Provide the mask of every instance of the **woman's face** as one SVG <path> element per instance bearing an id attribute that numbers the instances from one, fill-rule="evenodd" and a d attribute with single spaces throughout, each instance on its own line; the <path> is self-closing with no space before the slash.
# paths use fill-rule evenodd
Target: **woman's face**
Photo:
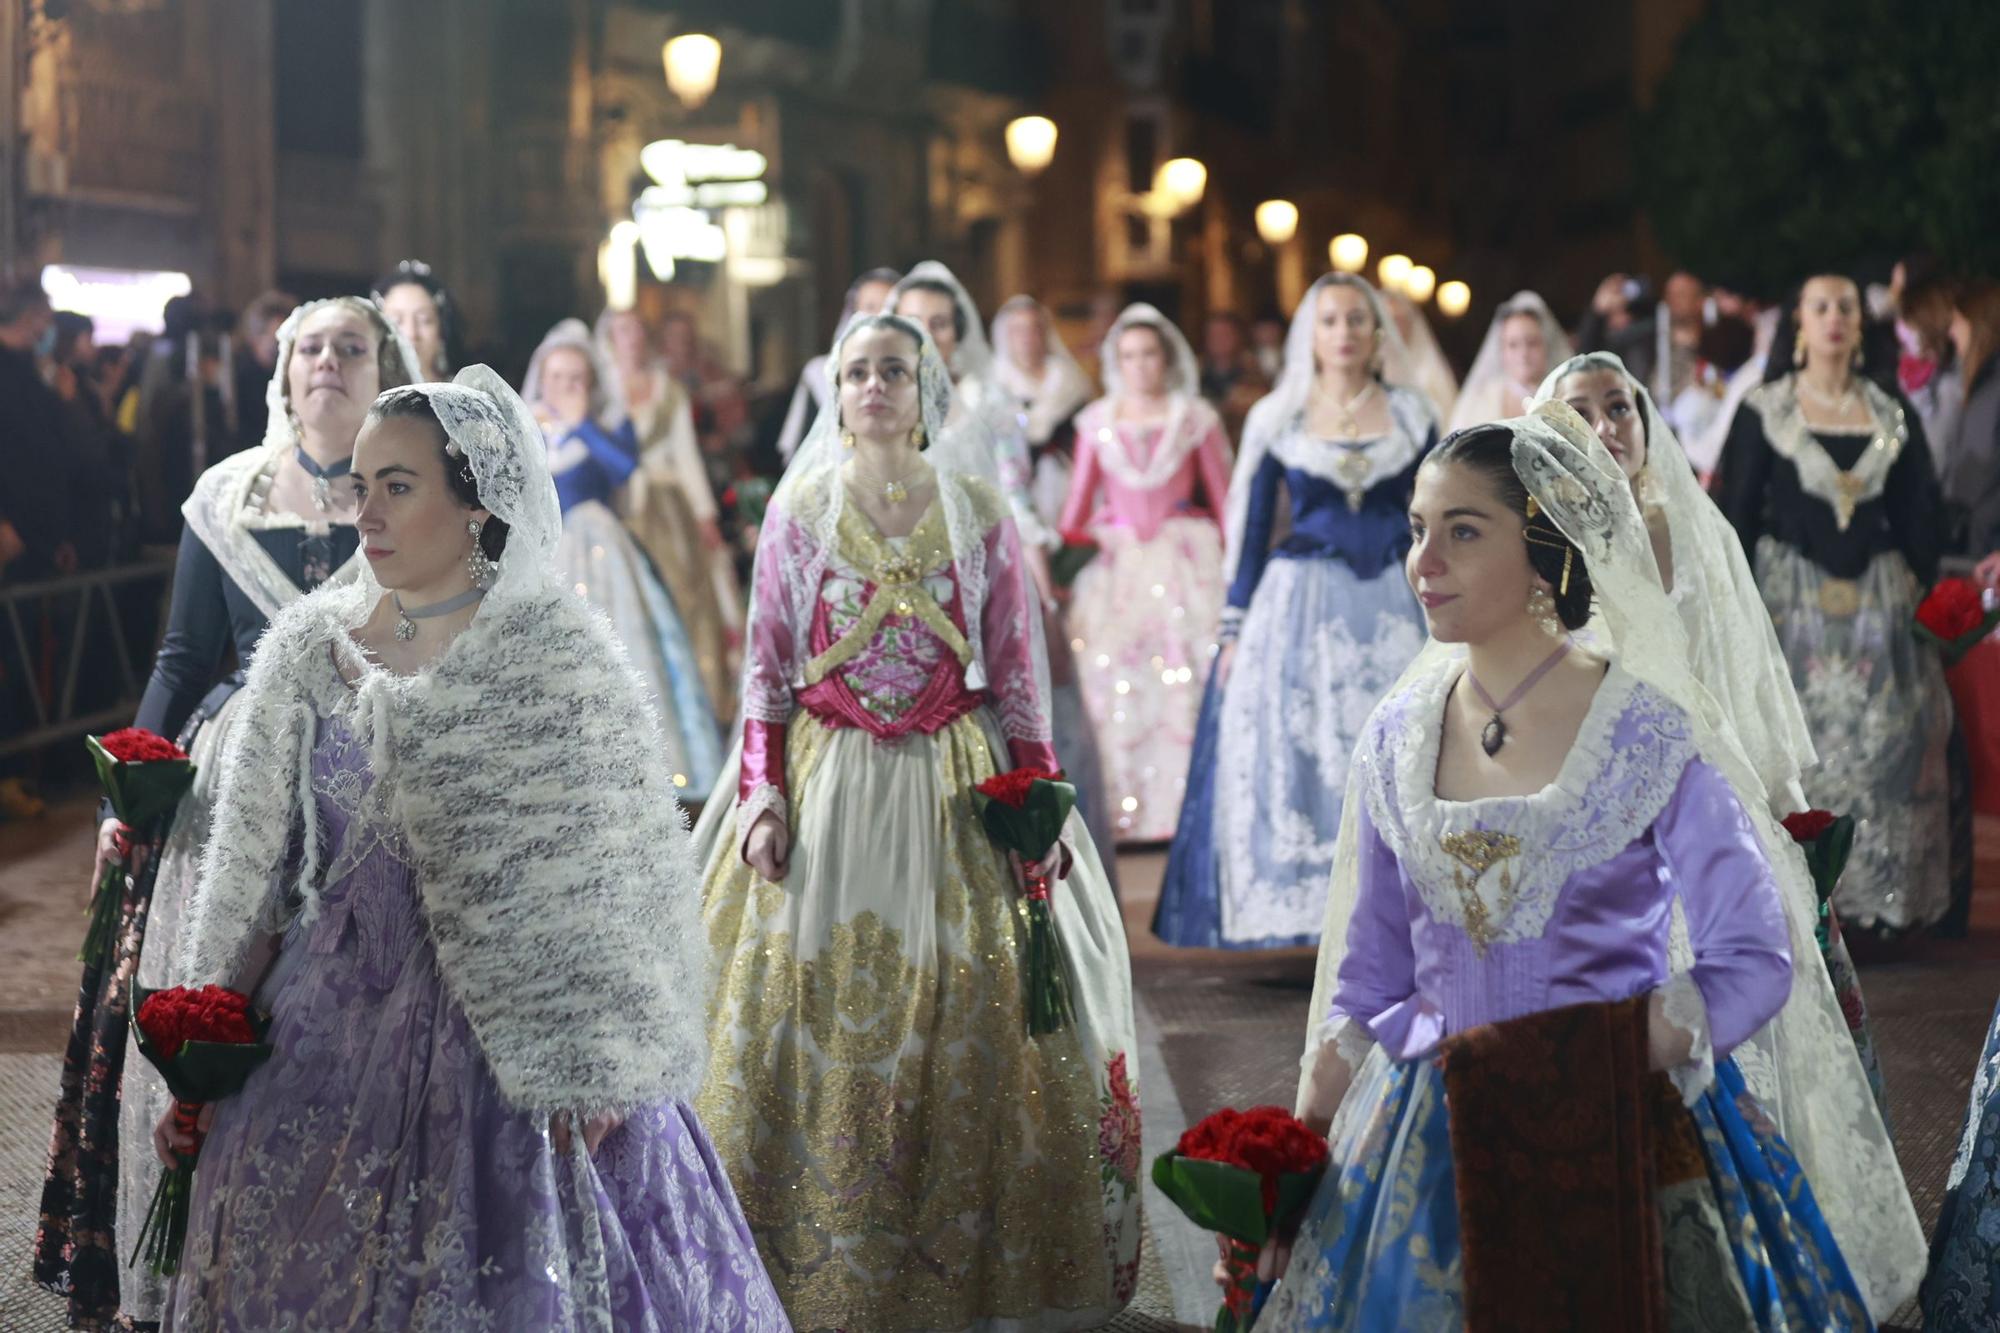
<path id="1" fill-rule="evenodd" d="M 375 324 L 363 315 L 343 306 L 329 306 L 311 313 L 301 325 L 288 362 L 286 381 L 291 408 L 305 432 L 332 443 L 351 445 L 380 388 L 379 344 L 381 336 Z"/>
<path id="2" fill-rule="evenodd" d="M 1045 364 L 1047 353 L 1047 343 L 1041 321 L 1033 310 L 1020 309 L 1008 314 L 1003 329 L 1007 354 L 1014 364 L 1032 373 L 1039 372 Z"/>
<path id="3" fill-rule="evenodd" d="M 411 344 L 426 374 L 436 374 L 441 367 L 444 350 L 441 312 L 433 296 L 422 286 L 413 282 L 404 282 L 392 287 L 383 296 L 383 313 Z"/>
<path id="4" fill-rule="evenodd" d="M 577 347 L 558 347 L 544 355 L 540 369 L 539 397 L 541 402 L 559 422 L 574 424 L 582 421 L 588 416 L 590 395 L 594 387 L 594 378 L 587 355 Z"/>
<path id="5" fill-rule="evenodd" d="M 357 508 L 356 523 L 364 556 L 381 586 L 388 589 L 450 596 L 472 585 L 466 561 L 473 547 L 467 523 L 486 520 L 487 511 L 467 506 L 452 491 L 445 474 L 444 440 L 437 425 L 416 417 L 394 417 L 371 421 L 356 440 L 351 478 Z"/>
<path id="6" fill-rule="evenodd" d="M 854 314 L 859 315 L 873 315 L 883 313 L 893 291 L 893 284 L 880 281 L 872 281 L 861 284 L 856 290 L 854 300 Z"/>
<path id="7" fill-rule="evenodd" d="M 1509 382 L 1518 386 L 1537 386 L 1549 370 L 1547 341 L 1539 318 L 1531 313 L 1516 313 L 1504 320 L 1500 333 L 1500 354 L 1503 373 Z"/>
<path id="8" fill-rule="evenodd" d="M 905 291 L 896 299 L 895 312 L 922 326 L 930 335 L 946 365 L 951 365 L 957 346 L 956 307 L 953 298 L 943 292 L 913 286 Z"/>
<path id="9" fill-rule="evenodd" d="M 891 327 L 870 326 L 853 333 L 841 346 L 838 378 L 841 426 L 861 439 L 879 443 L 908 437 L 920 418 L 918 383 L 919 346 L 909 334 Z"/>
<path id="10" fill-rule="evenodd" d="M 1598 367 L 1576 371 L 1564 376 L 1556 387 L 1555 396 L 1573 407 L 1596 432 L 1629 480 L 1635 479 L 1645 466 L 1647 453 L 1643 413 L 1628 379 L 1613 369 Z"/>
<path id="11" fill-rule="evenodd" d="M 1139 325 L 1127 328 L 1119 335 L 1116 345 L 1117 364 L 1122 382 L 1128 391 L 1144 396 L 1157 396 L 1165 392 L 1167 372 L 1166 350 L 1162 335 L 1150 326 Z"/>
<path id="12" fill-rule="evenodd" d="M 647 331 L 643 322 L 636 312 L 628 310 L 615 313 L 610 318 L 607 328 L 608 341 L 613 354 L 622 364 L 639 365 L 645 360 L 649 349 Z"/>
<path id="13" fill-rule="evenodd" d="M 1431 636 L 1445 643 L 1479 643 L 1512 629 L 1528 616 L 1528 601 L 1535 588 L 1547 586 L 1528 563 L 1524 516 L 1510 511 L 1482 472 L 1462 464 L 1446 462 L 1423 465 L 1417 475 L 1408 512 L 1413 542 L 1406 560 L 1406 577 L 1421 603 Z"/>
<path id="14" fill-rule="evenodd" d="M 1365 294 L 1357 288 L 1341 283 L 1331 283 L 1320 289 L 1316 299 L 1313 345 L 1316 363 L 1321 369 L 1351 371 L 1367 367 L 1372 360 L 1379 336 L 1374 308 Z"/>
<path id="15" fill-rule="evenodd" d="M 1860 340 L 1862 324 L 1861 295 L 1852 281 L 1843 277 L 1827 275 L 1810 278 L 1802 288 L 1797 314 L 1810 359 L 1843 366 L 1849 363 Z"/>

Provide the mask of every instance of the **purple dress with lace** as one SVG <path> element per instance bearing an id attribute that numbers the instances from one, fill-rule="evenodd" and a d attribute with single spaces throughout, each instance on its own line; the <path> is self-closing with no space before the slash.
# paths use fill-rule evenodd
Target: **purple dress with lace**
<path id="1" fill-rule="evenodd" d="M 507 1104 L 436 964 L 407 850 L 375 798 L 365 753 L 339 721 L 322 720 L 311 768 L 329 866 L 320 916 L 290 929 L 257 1001 L 271 1012 L 273 1055 L 238 1095 L 219 1103 L 197 1172 L 187 1239 L 165 1326 L 174 1329 L 459 1329 L 780 1330 L 790 1327 L 756 1252 L 732 1189 L 692 1109 L 676 1102 L 645 1109 L 611 1132 L 587 1166 L 553 1150 L 544 1119 Z"/>

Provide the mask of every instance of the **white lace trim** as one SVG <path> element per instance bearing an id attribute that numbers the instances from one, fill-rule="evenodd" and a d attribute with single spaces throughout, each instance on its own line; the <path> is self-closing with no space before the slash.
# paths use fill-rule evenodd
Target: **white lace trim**
<path id="1" fill-rule="evenodd" d="M 1420 454 L 1431 429 L 1427 408 L 1410 391 L 1392 387 L 1386 391 L 1391 427 L 1385 434 L 1352 441 L 1323 439 L 1306 433 L 1303 406 L 1295 413 L 1290 425 L 1271 442 L 1269 453 L 1287 467 L 1324 480 L 1345 491 L 1358 508 L 1356 498 L 1407 470 Z"/>
<path id="2" fill-rule="evenodd" d="M 1107 474 L 1135 490 L 1154 490 L 1173 480 L 1219 420 L 1205 402 L 1187 391 L 1173 393 L 1169 413 L 1157 444 L 1143 465 L 1132 457 L 1125 430 L 1142 431 L 1151 427 L 1114 420 L 1112 399 L 1100 399 L 1086 408 L 1078 423 L 1080 432 L 1090 432 L 1100 464 Z"/>
<path id="3" fill-rule="evenodd" d="M 1684 712 L 1615 664 L 1610 666 L 1554 782 L 1536 794 L 1449 802 L 1433 795 L 1445 704 L 1463 664 L 1449 659 L 1412 682 L 1400 711 L 1400 731 L 1381 739 L 1381 755 L 1367 755 L 1371 779 L 1364 784 L 1371 817 L 1435 919 L 1469 934 L 1468 910 L 1458 884 L 1465 878 L 1485 908 L 1482 933 L 1490 944 L 1539 938 L 1549 922 L 1563 886 L 1573 875 L 1610 859 L 1647 830 L 1671 797 L 1694 750 Z M 1477 828 L 1504 831 L 1519 840 L 1519 853 L 1497 861 L 1477 874 L 1443 848 L 1445 836 Z M 1628 717 L 1636 724 L 1631 741 L 1614 748 L 1613 735 Z"/>
<path id="4" fill-rule="evenodd" d="M 1772 451 L 1791 462 L 1797 471 L 1802 490 L 1833 507 L 1840 530 L 1845 530 L 1857 505 L 1882 496 L 1888 476 L 1910 435 L 1902 406 L 1865 377 L 1856 379 L 1876 424 L 1870 442 L 1853 468 L 1842 470 L 1808 427 L 1800 410 L 1795 389 L 1796 375 L 1789 376 L 1762 386 L 1748 394 L 1744 403 L 1758 412 Z"/>
<path id="5" fill-rule="evenodd" d="M 181 510 L 185 520 L 225 572 L 268 620 L 304 594 L 287 575 L 251 533 L 262 527 L 308 527 L 306 520 L 287 515 L 284 522 L 265 516 L 252 499 L 292 447 L 268 445 L 231 456 L 205 470 Z M 343 584 L 358 576 L 361 558 L 358 551 L 327 580 L 327 584 Z"/>
<path id="6" fill-rule="evenodd" d="M 1684 972 L 1670 977 L 1657 991 L 1660 997 L 1659 1016 L 1664 1022 L 1689 1038 L 1689 1053 L 1684 1061 L 1666 1071 L 1686 1105 L 1692 1106 L 1714 1081 L 1714 1056 L 1705 1001 L 1692 977 Z"/>

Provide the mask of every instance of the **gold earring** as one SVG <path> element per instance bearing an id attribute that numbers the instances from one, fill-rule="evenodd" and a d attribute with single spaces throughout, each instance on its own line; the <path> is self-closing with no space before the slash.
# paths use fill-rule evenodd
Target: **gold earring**
<path id="1" fill-rule="evenodd" d="M 910 443 L 921 451 L 925 446 L 925 433 L 922 423 L 917 423 L 910 432 Z"/>
<path id="2" fill-rule="evenodd" d="M 840 433 L 840 440 L 845 449 L 851 451 L 856 448 L 856 438 L 852 431 L 844 429 Z"/>
<path id="3" fill-rule="evenodd" d="M 1859 372 L 1863 368 L 1865 357 L 1862 343 L 1857 340 L 1851 358 L 1851 365 L 1854 372 Z"/>
<path id="4" fill-rule="evenodd" d="M 1527 613 L 1537 620 L 1544 631 L 1553 636 L 1561 633 L 1562 628 L 1554 599 L 1546 589 L 1538 585 L 1531 591 L 1527 604 Z"/>
<path id="5" fill-rule="evenodd" d="M 1793 362 L 1796 367 L 1804 368 L 1806 361 L 1806 339 L 1803 329 L 1801 328 L 1796 332 L 1793 350 Z"/>

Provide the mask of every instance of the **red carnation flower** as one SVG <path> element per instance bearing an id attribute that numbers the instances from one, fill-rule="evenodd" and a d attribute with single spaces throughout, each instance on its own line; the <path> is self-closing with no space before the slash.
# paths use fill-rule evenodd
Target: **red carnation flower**
<path id="1" fill-rule="evenodd" d="M 121 763 L 137 763 L 170 760 L 185 760 L 189 757 L 180 746 L 153 732 L 139 728 L 124 728 L 105 735 L 98 742 L 107 753 Z"/>
<path id="2" fill-rule="evenodd" d="M 1837 816 L 1826 810 L 1814 809 L 1795 813 L 1784 818 L 1783 825 L 1795 842 L 1810 843 L 1824 834 L 1836 821 Z"/>
<path id="3" fill-rule="evenodd" d="M 1916 612 L 1917 621 L 1939 639 L 1950 643 L 1978 630 L 1986 618 L 1980 589 L 1970 580 L 1963 578 L 1947 578 L 1940 581 L 1922 601 Z"/>
<path id="4" fill-rule="evenodd" d="M 1024 808 L 1036 780 L 1061 781 L 1062 774 L 1024 767 L 996 775 L 978 784 L 975 790 L 1014 809 Z"/>

